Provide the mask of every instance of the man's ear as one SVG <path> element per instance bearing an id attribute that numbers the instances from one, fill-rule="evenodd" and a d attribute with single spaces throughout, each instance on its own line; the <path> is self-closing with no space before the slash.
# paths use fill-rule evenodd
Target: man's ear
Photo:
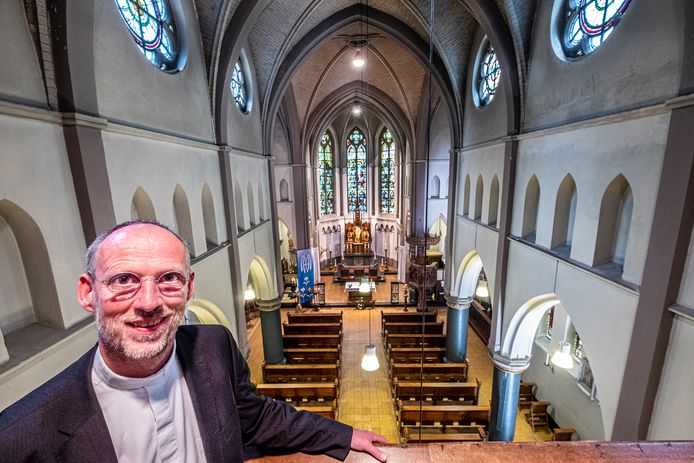
<path id="1" fill-rule="evenodd" d="M 86 311 L 92 313 L 95 311 L 94 304 L 94 300 L 95 296 L 93 283 L 91 278 L 87 273 L 80 275 L 77 287 L 77 299 L 80 306 Z"/>
<path id="2" fill-rule="evenodd" d="M 189 277 L 188 286 L 188 293 L 186 301 L 187 302 L 193 297 L 194 291 L 194 272 L 191 272 Z"/>

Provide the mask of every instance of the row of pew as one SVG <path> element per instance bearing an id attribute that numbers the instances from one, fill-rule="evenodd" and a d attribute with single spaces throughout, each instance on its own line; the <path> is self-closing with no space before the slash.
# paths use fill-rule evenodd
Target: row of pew
<path id="1" fill-rule="evenodd" d="M 388 363 L 388 370 L 400 433 L 404 442 L 480 441 L 486 439 L 489 423 L 490 406 L 478 404 L 481 382 L 477 379 L 468 381 L 469 363 L 444 363 L 446 340 L 443 321 L 437 321 L 437 312 L 387 312 L 381 311 L 382 339 Z"/>
<path id="2" fill-rule="evenodd" d="M 270 365 L 262 363 L 262 384 L 256 386 L 259 394 L 289 403 L 297 409 L 310 411 L 332 419 L 336 419 L 339 392 L 340 366 L 343 321 L 342 312 L 337 313 L 287 313 L 287 322 L 283 322 L 283 331 L 284 355 L 287 361 L 286 365 Z"/>

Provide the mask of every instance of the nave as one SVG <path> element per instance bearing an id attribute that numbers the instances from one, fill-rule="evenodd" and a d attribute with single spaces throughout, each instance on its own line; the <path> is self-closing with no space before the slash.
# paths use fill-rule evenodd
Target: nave
<path id="1" fill-rule="evenodd" d="M 353 426 L 374 431 L 384 436 L 392 443 L 402 442 L 397 422 L 395 405 L 392 398 L 380 328 L 381 311 L 394 312 L 402 309 L 393 307 L 377 307 L 371 310 L 356 310 L 352 308 L 322 308 L 319 313 L 343 313 L 343 334 L 342 341 L 340 388 L 336 417 L 340 421 Z M 468 380 L 480 379 L 479 404 L 489 404 L 491 400 L 493 365 L 489 358 L 487 347 L 471 330 L 468 338 L 467 353 L 469 363 Z M 251 378 L 254 384 L 262 384 L 263 343 L 260 323 L 253 323 L 249 331 L 250 356 L 248 360 L 251 371 Z M 552 435 L 539 426 L 534 433 L 526 420 L 527 408 L 518 412 L 514 442 L 535 442 L 552 440 Z M 372 341 L 375 345 L 380 366 L 378 370 L 371 372 L 364 371 L 360 366 L 365 344 L 369 343 L 369 320 L 371 324 Z M 437 319 L 445 323 L 446 315 L 445 307 L 431 308 L 437 312 Z M 294 309 L 281 309 L 281 320 L 286 323 L 288 313 L 294 313 Z M 379 290 L 385 294 L 385 285 L 380 285 Z M 330 294 L 330 283 L 326 287 L 326 293 Z"/>

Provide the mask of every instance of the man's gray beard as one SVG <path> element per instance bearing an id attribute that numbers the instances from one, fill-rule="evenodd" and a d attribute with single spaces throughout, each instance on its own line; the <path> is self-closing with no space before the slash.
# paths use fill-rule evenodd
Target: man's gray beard
<path id="1" fill-rule="evenodd" d="M 102 316 L 102 311 L 97 309 L 95 318 L 98 334 L 98 338 L 107 350 L 123 358 L 133 360 L 147 360 L 155 358 L 163 353 L 167 346 L 173 339 L 183 317 L 183 311 L 172 311 L 171 318 L 171 322 L 167 328 L 163 328 L 151 334 L 141 334 L 134 337 L 134 339 L 128 339 L 122 332 L 120 335 L 116 333 L 116 327 L 120 322 L 123 332 L 128 329 L 122 318 L 120 320 L 112 319 L 104 320 Z M 134 345 L 134 342 L 148 343 L 143 345 Z M 152 345 L 149 343 L 159 338 L 158 342 Z M 142 316 L 138 321 L 147 319 Z M 166 333 L 161 332 L 166 329 L 170 330 Z"/>

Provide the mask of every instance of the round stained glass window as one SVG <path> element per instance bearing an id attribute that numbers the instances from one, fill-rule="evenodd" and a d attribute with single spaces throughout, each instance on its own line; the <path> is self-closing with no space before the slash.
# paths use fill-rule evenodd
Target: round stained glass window
<path id="1" fill-rule="evenodd" d="M 168 72 L 175 72 L 180 70 L 178 65 L 179 47 L 173 15 L 168 0 L 115 0 L 121 15 L 139 48 L 150 62 L 161 70 Z"/>
<path id="2" fill-rule="evenodd" d="M 490 103 L 494 97 L 499 85 L 501 76 L 501 72 L 498 59 L 494 49 L 489 41 L 485 40 L 483 43 L 484 50 L 478 66 L 479 70 L 477 78 L 477 98 L 478 106 L 481 107 Z"/>
<path id="3" fill-rule="evenodd" d="M 230 84 L 232 95 L 236 104 L 242 113 L 246 113 L 249 111 L 247 93 L 246 81 L 242 65 L 240 60 L 238 60 L 234 68 Z"/>
<path id="4" fill-rule="evenodd" d="M 567 58 L 572 59 L 580 58 L 589 54 L 598 48 L 607 39 L 626 12 L 631 0 L 565 0 L 561 22 L 561 41 L 563 50 Z"/>

